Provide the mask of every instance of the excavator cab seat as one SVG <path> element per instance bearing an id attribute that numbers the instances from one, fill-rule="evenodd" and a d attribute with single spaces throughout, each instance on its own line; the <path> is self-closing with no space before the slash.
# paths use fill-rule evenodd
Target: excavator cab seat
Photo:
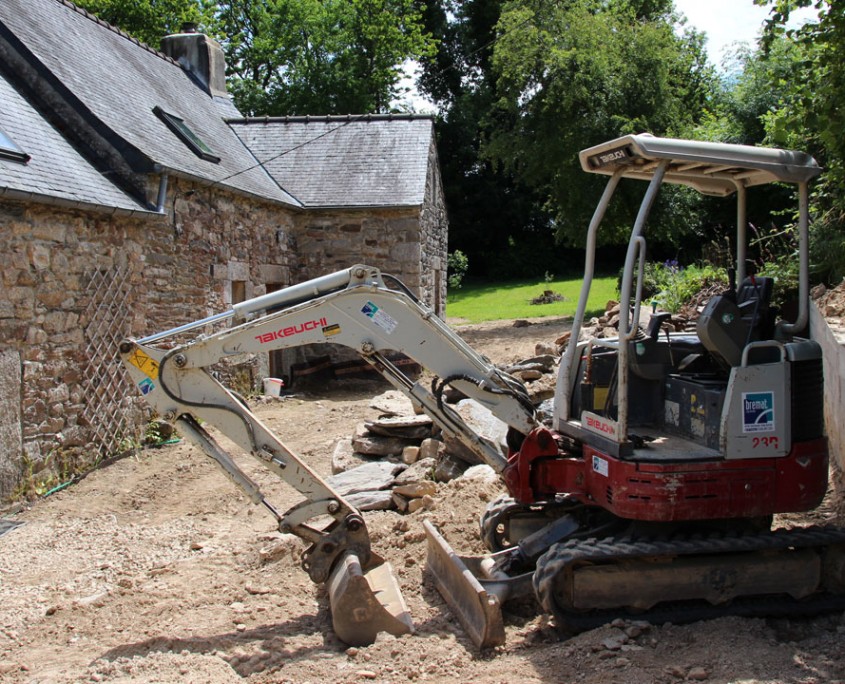
<path id="1" fill-rule="evenodd" d="M 737 293 L 737 304 L 742 314 L 743 321 L 750 331 L 749 341 L 772 339 L 774 332 L 775 318 L 778 308 L 770 306 L 774 283 L 774 279 L 770 277 L 759 277 L 754 276 L 745 278 Z"/>
<path id="2" fill-rule="evenodd" d="M 712 298 L 705 307 L 696 324 L 696 332 L 707 351 L 725 368 L 740 366 L 744 348 L 749 342 L 773 338 L 776 309 L 770 305 L 774 281 L 769 277 L 746 277 L 735 294 L 730 291 Z"/>

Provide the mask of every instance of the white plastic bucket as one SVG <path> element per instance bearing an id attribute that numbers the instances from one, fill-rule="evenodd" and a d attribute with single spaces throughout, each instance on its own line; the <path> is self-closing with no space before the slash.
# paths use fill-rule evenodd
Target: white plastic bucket
<path id="1" fill-rule="evenodd" d="M 270 396 L 281 396 L 282 391 L 284 388 L 284 381 L 277 378 L 263 378 L 263 386 L 264 394 Z"/>

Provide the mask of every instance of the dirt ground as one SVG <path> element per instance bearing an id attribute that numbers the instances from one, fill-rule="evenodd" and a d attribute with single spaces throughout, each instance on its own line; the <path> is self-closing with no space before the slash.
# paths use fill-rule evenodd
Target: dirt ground
<path id="1" fill-rule="evenodd" d="M 313 585 L 297 563 L 302 542 L 277 532 L 272 518 L 241 495 L 213 463 L 184 443 L 148 450 L 93 473 L 79 483 L 26 508 L 12 518 L 25 523 L 0 537 L 0 682 L 191 682 L 254 684 L 272 682 L 538 682 L 633 683 L 685 681 L 818 684 L 845 681 L 845 614 L 798 621 L 728 618 L 684 626 L 609 625 L 569 639 L 560 638 L 545 615 L 505 613 L 507 645 L 479 654 L 424 574 L 425 544 L 421 521 L 428 516 L 459 552 L 481 553 L 477 521 L 487 502 L 504 490 L 498 483 L 461 479 L 438 485 L 434 508 L 405 515 L 394 512 L 365 513 L 375 549 L 393 563 L 415 623 L 415 635 L 381 638 L 370 647 L 348 648 L 332 634 L 325 589 Z M 337 440 L 351 435 L 357 423 L 378 416 L 370 400 L 388 387 L 367 382 L 257 404 L 256 413 L 321 474 L 330 475 L 332 451 Z M 510 321 L 458 328 L 469 344 L 499 363 L 533 356 L 535 342 L 551 342 L 568 327 L 562 319 L 547 320 L 517 329 Z M 271 501 L 282 511 L 299 499 L 295 493 L 247 458 L 241 464 L 261 484 Z M 787 523 L 844 521 L 828 502 L 810 516 L 790 516 Z"/>

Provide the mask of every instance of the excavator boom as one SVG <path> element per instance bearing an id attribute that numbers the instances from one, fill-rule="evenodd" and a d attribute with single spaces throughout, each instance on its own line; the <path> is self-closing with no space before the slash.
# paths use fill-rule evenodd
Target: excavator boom
<path id="1" fill-rule="evenodd" d="M 262 505 L 276 518 L 280 531 L 295 534 L 312 545 L 303 553 L 303 567 L 315 583 L 328 583 L 334 626 L 341 639 L 351 644 L 372 643 L 379 631 L 401 634 L 412 630 L 411 620 L 390 566 L 372 551 L 364 519 L 359 512 L 260 421 L 240 399 L 217 379 L 211 368 L 222 360 L 246 353 L 263 353 L 302 345 L 333 342 L 356 350 L 385 378 L 431 416 L 443 432 L 456 438 L 499 472 L 506 466 L 501 447 L 472 432 L 457 413 L 444 404 L 438 392 L 448 383 L 479 402 L 513 429 L 525 435 L 535 427 L 534 411 L 522 385 L 475 352 L 400 285 L 399 289 L 388 289 L 379 270 L 360 265 L 237 304 L 230 311 L 138 340 L 122 341 L 120 355 L 141 393 L 157 414 L 177 424 L 182 433 L 201 448 L 254 503 Z M 212 425 L 304 496 L 304 500 L 282 513 L 272 506 L 258 487 L 202 425 Z M 441 378 L 440 385 L 427 388 L 407 377 L 386 357 L 387 350 L 401 352 Z M 233 326 L 184 341 L 187 335 L 227 321 Z M 321 527 L 316 523 L 326 519 L 331 521 Z"/>

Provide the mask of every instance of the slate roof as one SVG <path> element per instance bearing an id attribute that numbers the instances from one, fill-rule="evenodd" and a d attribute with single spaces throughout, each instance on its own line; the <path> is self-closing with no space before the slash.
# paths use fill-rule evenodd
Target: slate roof
<path id="1" fill-rule="evenodd" d="M 278 183 L 307 208 L 421 206 L 424 200 L 429 157 L 433 138 L 433 118 L 429 116 L 403 115 L 366 116 L 257 118 L 230 120 L 230 125 Z"/>
<path id="2" fill-rule="evenodd" d="M 32 197 L 37 200 L 42 197 L 73 205 L 90 205 L 94 208 L 103 206 L 124 211 L 144 211 L 133 197 L 125 193 L 103 176 L 45 120 L 1 75 L 0 77 L 0 127 L 30 158 L 27 164 L 0 157 L 0 197 L 5 196 L 24 199 Z"/>
<path id="3" fill-rule="evenodd" d="M 249 194 L 294 205 L 299 205 L 270 178 L 225 122 L 223 114 L 237 111 L 220 104 L 197 84 L 178 63 L 91 16 L 65 0 L 1 0 L 0 21 L 23 45 L 33 59 L 68 89 L 78 108 L 95 119 L 150 162 L 182 175 L 219 184 Z M 152 111 L 157 106 L 180 117 L 204 140 L 221 159 L 219 165 L 202 159 L 188 149 Z M 50 152 L 46 139 L 28 150 L 33 157 Z M 100 184 L 93 183 L 86 191 L 97 194 Z M 107 203 L 113 199 L 103 194 L 100 202 Z"/>
<path id="4" fill-rule="evenodd" d="M 0 124 L 32 157 L 26 166 L 0 160 L 0 192 L 40 195 L 63 201 L 77 201 L 114 209 L 152 210 L 142 197 L 145 174 L 158 174 L 161 170 L 291 206 L 308 208 L 422 206 L 433 138 L 433 117 L 412 115 L 243 119 L 229 99 L 211 96 L 177 62 L 90 15 L 67 0 L 0 0 L 0 46 L 19 61 L 17 67 L 0 56 Z M 59 109 L 32 98 L 31 70 L 36 85 L 45 84 L 51 98 L 59 97 L 63 106 L 104 140 L 112 156 L 98 157 L 71 136 L 59 134 L 54 126 L 67 133 L 75 127 Z M 197 157 L 153 111 L 156 106 L 183 119 L 220 159 L 219 164 Z"/>

